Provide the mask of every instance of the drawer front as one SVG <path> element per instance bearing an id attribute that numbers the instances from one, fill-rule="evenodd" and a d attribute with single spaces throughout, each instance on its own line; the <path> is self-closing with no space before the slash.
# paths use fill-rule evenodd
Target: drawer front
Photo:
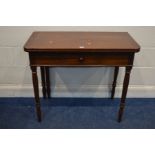
<path id="1" fill-rule="evenodd" d="M 30 65 L 41 66 L 41 65 L 54 66 L 113 66 L 117 65 L 121 66 L 128 65 L 132 65 L 133 61 L 132 62 L 133 57 L 133 53 L 132 55 L 129 53 L 111 53 L 107 52 L 109 53 L 63 53 L 59 54 L 55 53 L 31 53 L 30 56 Z"/>

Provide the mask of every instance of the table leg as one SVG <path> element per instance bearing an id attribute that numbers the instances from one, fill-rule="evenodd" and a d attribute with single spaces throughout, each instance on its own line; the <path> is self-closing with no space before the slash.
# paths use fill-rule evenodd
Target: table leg
<path id="1" fill-rule="evenodd" d="M 50 84 L 50 80 L 49 67 L 45 67 L 46 75 L 46 89 L 48 98 L 51 98 L 51 91 Z"/>
<path id="2" fill-rule="evenodd" d="M 37 117 L 39 122 L 41 122 L 41 111 L 40 104 L 39 93 L 38 82 L 37 71 L 37 67 L 35 66 L 31 66 L 32 74 L 33 87 L 34 91 L 35 100 L 36 106 Z"/>
<path id="3" fill-rule="evenodd" d="M 117 66 L 115 66 L 114 75 L 114 80 L 112 86 L 111 99 L 114 99 L 115 91 L 117 79 L 119 70 L 119 67 Z"/>
<path id="4" fill-rule="evenodd" d="M 123 86 L 123 88 L 121 100 L 120 107 L 118 115 L 118 122 L 121 122 L 122 120 L 122 118 L 125 106 L 125 102 L 128 88 L 130 78 L 130 74 L 132 69 L 132 66 L 127 66 L 126 68 L 124 81 Z"/>
<path id="5" fill-rule="evenodd" d="M 46 97 L 46 83 L 45 79 L 46 77 L 45 72 L 45 68 L 46 67 L 42 66 L 40 68 L 41 73 L 42 87 L 43 98 L 45 99 Z"/>

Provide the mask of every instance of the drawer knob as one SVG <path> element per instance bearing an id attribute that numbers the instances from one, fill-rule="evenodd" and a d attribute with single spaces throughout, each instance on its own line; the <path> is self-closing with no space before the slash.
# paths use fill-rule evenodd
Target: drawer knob
<path id="1" fill-rule="evenodd" d="M 84 57 L 81 57 L 79 58 L 80 62 L 84 61 Z"/>

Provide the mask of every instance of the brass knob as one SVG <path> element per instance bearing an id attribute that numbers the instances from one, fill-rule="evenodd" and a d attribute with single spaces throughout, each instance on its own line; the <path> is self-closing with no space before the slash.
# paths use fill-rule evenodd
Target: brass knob
<path id="1" fill-rule="evenodd" d="M 84 61 L 84 57 L 81 57 L 79 58 L 80 62 Z"/>

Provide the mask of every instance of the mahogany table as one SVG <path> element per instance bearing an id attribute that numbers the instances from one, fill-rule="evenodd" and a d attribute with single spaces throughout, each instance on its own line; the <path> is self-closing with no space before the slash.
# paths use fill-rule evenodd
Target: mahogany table
<path id="1" fill-rule="evenodd" d="M 51 66 L 55 67 L 59 66 L 65 67 L 70 66 L 74 67 L 78 66 L 83 67 L 89 66 L 91 67 L 95 66 L 115 67 L 114 76 L 114 80 L 112 85 L 112 89 L 111 98 L 114 98 L 116 83 L 119 70 L 119 67 L 125 67 L 125 74 L 121 99 L 119 112 L 118 113 L 118 122 L 121 122 L 123 113 L 125 106 L 125 102 L 129 83 L 130 75 L 131 70 L 132 70 L 135 53 L 140 51 L 140 47 L 134 40 L 127 32 L 34 32 L 30 37 L 24 47 L 24 49 L 29 55 L 30 65 L 32 72 L 32 76 L 34 92 L 36 107 L 37 116 L 39 122 L 42 119 L 41 112 L 38 83 L 37 71 L 37 67 L 40 67 L 41 71 L 42 87 L 43 97 L 46 98 L 46 97 L 50 98 L 51 92 L 50 86 L 49 69 Z"/>

